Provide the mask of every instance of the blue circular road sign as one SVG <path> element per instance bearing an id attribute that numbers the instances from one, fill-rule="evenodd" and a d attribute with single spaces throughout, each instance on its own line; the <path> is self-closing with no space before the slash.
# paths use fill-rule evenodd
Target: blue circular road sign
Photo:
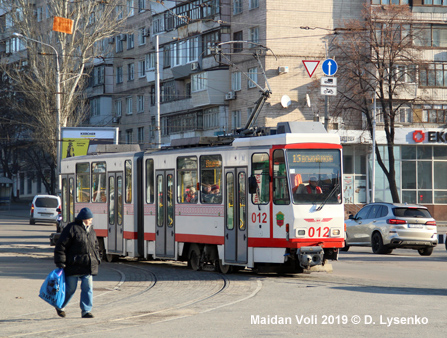
<path id="1" fill-rule="evenodd" d="M 327 76 L 332 76 L 337 72 L 338 66 L 336 62 L 332 59 L 327 59 L 323 62 L 322 67 L 323 73 Z"/>

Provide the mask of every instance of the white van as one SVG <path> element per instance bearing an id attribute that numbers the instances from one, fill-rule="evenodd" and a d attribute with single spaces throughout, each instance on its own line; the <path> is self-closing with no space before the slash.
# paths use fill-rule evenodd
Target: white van
<path id="1" fill-rule="evenodd" d="M 61 201 L 60 197 L 52 195 L 36 195 L 33 199 L 31 206 L 30 215 L 30 219 L 29 224 L 33 225 L 37 222 L 52 223 L 57 223 L 57 218 L 59 213 L 56 209 L 61 208 Z"/>

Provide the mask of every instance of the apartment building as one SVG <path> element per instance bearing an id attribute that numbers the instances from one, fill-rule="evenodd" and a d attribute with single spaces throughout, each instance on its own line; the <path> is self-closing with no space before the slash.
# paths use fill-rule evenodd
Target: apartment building
<path id="1" fill-rule="evenodd" d="M 263 91 L 272 91 L 254 125 L 273 128 L 280 121 L 324 120 L 324 98 L 318 94 L 319 78 L 323 76 L 320 63 L 328 57 L 328 46 L 333 31 L 343 27 L 346 20 L 359 18 L 365 1 L 359 0 L 342 1 L 242 0 L 208 0 L 155 2 L 147 0 L 127 0 L 123 12 L 127 17 L 125 29 L 103 42 L 103 53 L 91 66 L 91 83 L 87 90 L 91 112 L 87 125 L 119 126 L 120 130 L 120 143 L 137 143 L 144 149 L 157 147 L 156 130 L 156 117 L 160 115 L 161 144 L 169 144 L 172 139 L 196 136 L 210 136 L 228 134 L 245 125 Z M 428 205 L 437 219 L 447 219 L 444 209 L 447 202 L 447 181 L 442 174 L 447 166 L 445 127 L 447 106 L 447 61 L 445 32 L 447 28 L 447 2 L 440 0 L 370 0 L 372 6 L 409 5 L 413 14 L 425 28 L 427 36 L 416 48 L 423 49 L 427 66 L 417 72 L 417 91 L 423 91 L 428 99 L 402 107 L 396 135 L 398 189 L 403 202 L 415 202 Z M 372 186 L 371 137 L 362 129 L 361 116 L 357 125 L 349 125 L 340 117 L 330 120 L 329 128 L 340 135 L 344 144 L 345 200 L 346 204 L 363 204 L 371 201 Z M 376 201 L 390 201 L 387 181 L 377 165 L 374 191 Z M 377 117 L 377 143 L 385 155 L 385 142 L 379 106 Z M 303 64 L 304 60 L 321 61 L 311 78 Z M 158 68 L 160 83 L 159 110 L 157 105 L 155 80 Z M 9 53 L 20 46 L 10 43 L 1 48 Z M 36 190 L 31 188 L 26 194 L 34 194 Z M 157 40 L 159 64 L 157 68 Z"/>

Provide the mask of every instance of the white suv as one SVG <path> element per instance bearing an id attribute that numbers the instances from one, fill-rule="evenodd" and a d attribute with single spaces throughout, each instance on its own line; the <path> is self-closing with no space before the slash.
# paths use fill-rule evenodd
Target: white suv
<path id="1" fill-rule="evenodd" d="M 29 224 L 33 225 L 37 222 L 53 223 L 57 223 L 57 220 L 59 212 L 56 210 L 61 207 L 61 202 L 60 197 L 52 195 L 36 195 L 33 199 L 31 206 L 30 215 L 30 219 Z"/>

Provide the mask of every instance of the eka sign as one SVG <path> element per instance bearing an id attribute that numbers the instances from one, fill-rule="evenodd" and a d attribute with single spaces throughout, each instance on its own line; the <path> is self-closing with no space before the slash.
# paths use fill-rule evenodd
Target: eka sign
<path id="1" fill-rule="evenodd" d="M 427 132 L 426 133 L 421 130 L 415 130 L 413 133 L 413 138 L 414 142 L 418 143 L 422 143 L 426 140 L 430 143 L 439 143 L 437 142 L 447 143 L 447 134 L 444 132 L 431 131 Z"/>

